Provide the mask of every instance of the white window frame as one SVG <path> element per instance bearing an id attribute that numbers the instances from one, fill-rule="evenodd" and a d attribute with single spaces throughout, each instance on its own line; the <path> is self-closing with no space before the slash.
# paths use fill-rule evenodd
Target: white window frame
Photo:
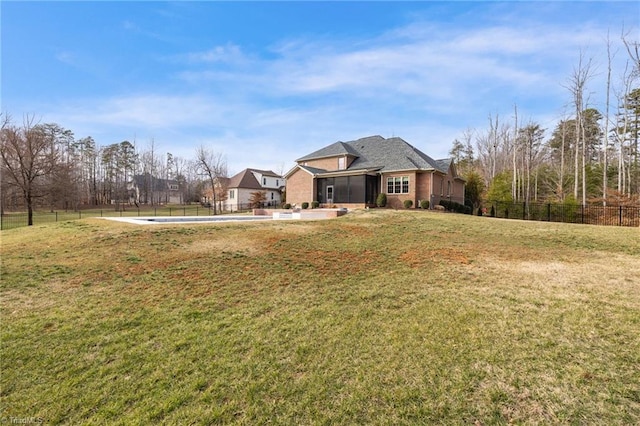
<path id="1" fill-rule="evenodd" d="M 393 177 L 387 177 L 387 194 L 410 194 L 410 180 L 409 176 L 395 176 Z"/>

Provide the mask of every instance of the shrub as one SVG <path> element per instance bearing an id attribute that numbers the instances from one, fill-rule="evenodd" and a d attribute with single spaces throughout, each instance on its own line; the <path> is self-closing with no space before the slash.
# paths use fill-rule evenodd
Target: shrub
<path id="1" fill-rule="evenodd" d="M 425 209 L 425 210 L 429 209 L 429 201 L 427 200 L 421 200 L 420 203 L 420 208 Z"/>
<path id="2" fill-rule="evenodd" d="M 311 207 L 314 209 L 319 207 L 320 203 L 318 201 L 314 201 L 311 203 Z"/>
<path id="3" fill-rule="evenodd" d="M 291 204 L 289 203 L 285 203 L 283 207 L 285 208 L 283 209 L 291 209 Z"/>
<path id="4" fill-rule="evenodd" d="M 405 209 L 410 209 L 413 205 L 413 201 L 411 200 L 405 200 L 403 203 Z"/>
<path id="5" fill-rule="evenodd" d="M 309 203 L 307 202 L 303 202 L 301 206 L 303 210 L 304 209 L 307 209 L 309 207 Z"/>
<path id="6" fill-rule="evenodd" d="M 387 203 L 387 197 L 385 193 L 380 193 L 377 198 L 376 203 L 377 206 L 380 207 L 385 207 Z"/>

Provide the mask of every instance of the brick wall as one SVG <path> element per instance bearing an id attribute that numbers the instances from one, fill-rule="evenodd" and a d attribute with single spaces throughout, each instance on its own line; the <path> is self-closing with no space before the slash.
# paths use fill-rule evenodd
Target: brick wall
<path id="1" fill-rule="evenodd" d="M 325 170 L 332 171 L 338 170 L 338 157 L 333 157 L 331 158 L 327 158 L 314 160 L 310 160 L 301 162 L 301 164 L 305 164 L 310 167 L 320 168 Z"/>
<path id="2" fill-rule="evenodd" d="M 416 207 L 419 207 L 418 203 L 422 200 L 430 201 L 431 195 L 431 182 L 432 174 L 429 172 L 425 173 L 420 173 L 416 175 Z"/>
<path id="3" fill-rule="evenodd" d="M 314 199 L 316 190 L 314 189 L 315 182 L 312 176 L 308 173 L 302 170 L 298 169 L 286 180 L 286 202 L 293 205 L 294 204 L 300 205 L 304 202 L 308 202 L 311 203 Z"/>
<path id="4" fill-rule="evenodd" d="M 383 173 L 381 183 L 381 192 L 387 193 L 387 206 L 394 208 L 404 208 L 403 204 L 405 200 L 411 200 L 413 203 L 413 207 L 416 207 L 416 172 L 398 172 L 396 173 Z M 387 178 L 392 177 L 404 177 L 409 176 L 409 192 L 406 194 L 389 194 L 387 191 Z"/>

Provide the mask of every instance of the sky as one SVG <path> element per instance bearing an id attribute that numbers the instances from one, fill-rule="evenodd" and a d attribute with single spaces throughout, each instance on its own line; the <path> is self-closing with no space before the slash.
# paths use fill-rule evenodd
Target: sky
<path id="1" fill-rule="evenodd" d="M 374 135 L 400 137 L 435 159 L 447 157 L 453 141 L 468 131 L 484 131 L 490 116 L 512 122 L 516 105 L 519 121 L 539 123 L 550 135 L 558 120 L 570 113 L 571 96 L 567 86 L 579 60 L 592 59 L 593 75 L 587 86 L 589 105 L 602 110 L 605 104 L 608 32 L 612 45 L 612 82 L 619 83 L 628 57 L 619 42 L 623 29 L 631 39 L 639 40 L 640 2 L 497 2 L 423 1 L 401 2 L 269 2 L 161 2 L 7 1 L 0 2 L 1 36 L 1 113 L 10 115 L 18 125 L 27 114 L 44 123 L 55 123 L 74 132 L 76 138 L 92 136 L 100 147 L 129 140 L 142 151 L 150 149 L 191 160 L 200 146 L 226 156 L 230 176 L 248 167 L 285 172 L 295 164 L 296 159 L 332 143 Z"/>

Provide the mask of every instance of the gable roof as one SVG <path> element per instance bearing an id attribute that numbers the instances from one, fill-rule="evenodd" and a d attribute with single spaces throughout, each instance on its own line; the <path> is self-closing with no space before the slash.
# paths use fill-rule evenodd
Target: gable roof
<path id="1" fill-rule="evenodd" d="M 245 169 L 237 174 L 230 178 L 227 184 L 227 188 L 236 188 L 259 189 L 263 189 L 262 187 L 253 174 L 250 169 Z"/>
<path id="2" fill-rule="evenodd" d="M 279 178 L 282 177 L 271 170 L 262 170 L 249 168 L 245 170 L 248 170 L 254 172 L 255 172 L 264 176 L 267 176 Z"/>
<path id="3" fill-rule="evenodd" d="M 282 177 L 270 170 L 261 170 L 257 169 L 247 168 L 228 179 L 226 183 L 227 188 L 261 189 L 267 189 L 267 187 L 263 187 L 255 177 L 254 172 L 259 174 L 265 176 L 280 178 Z"/>
<path id="4" fill-rule="evenodd" d="M 358 156 L 358 151 L 353 148 L 347 143 L 339 141 L 334 143 L 312 153 L 298 159 L 297 162 L 302 161 L 308 160 L 325 158 L 337 156 L 347 155 Z"/>
<path id="5" fill-rule="evenodd" d="M 406 170 L 431 170 L 446 173 L 451 165 L 451 159 L 435 160 L 399 137 L 385 138 L 377 135 L 346 142 L 337 142 L 298 159 L 297 162 L 346 155 L 351 155 L 357 158 L 346 169 L 351 171 L 367 169 L 371 170 L 376 169 L 382 172 L 386 172 Z"/>

